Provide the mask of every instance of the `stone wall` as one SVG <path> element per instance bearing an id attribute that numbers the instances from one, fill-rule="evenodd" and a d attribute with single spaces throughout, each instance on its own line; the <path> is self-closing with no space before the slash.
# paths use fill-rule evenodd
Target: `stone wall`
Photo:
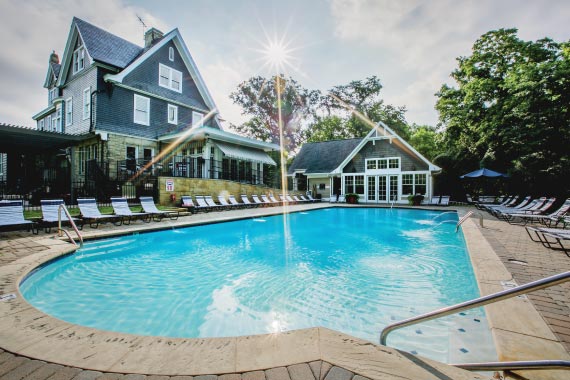
<path id="1" fill-rule="evenodd" d="M 182 195 L 212 195 L 216 201 L 219 196 L 225 196 L 232 195 L 237 196 L 246 193 L 249 197 L 254 194 L 260 195 L 273 193 L 275 196 L 283 192 L 279 189 L 270 188 L 263 186 L 258 186 L 223 180 L 201 179 L 166 177 L 159 177 L 159 204 L 169 206 L 179 206 Z M 166 191 L 166 180 L 172 180 L 174 184 L 174 191 Z M 176 194 L 176 201 L 171 201 L 171 194 Z"/>

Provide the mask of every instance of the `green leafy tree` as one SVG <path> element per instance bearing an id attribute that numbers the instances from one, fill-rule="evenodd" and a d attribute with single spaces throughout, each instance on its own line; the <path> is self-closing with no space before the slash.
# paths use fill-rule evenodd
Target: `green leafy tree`
<path id="1" fill-rule="evenodd" d="M 231 99 L 243 109 L 242 114 L 251 116 L 250 120 L 240 125 L 231 126 L 239 132 L 250 137 L 279 144 L 279 135 L 278 112 L 276 78 L 264 78 L 260 76 L 256 76 L 240 84 L 237 90 L 230 95 Z M 315 110 L 320 100 L 320 92 L 306 89 L 293 79 L 281 77 L 281 119 L 283 124 L 284 146 L 287 151 L 294 151 L 303 140 L 305 130 L 309 122 L 313 121 L 315 117 Z"/>
<path id="2" fill-rule="evenodd" d="M 441 146 L 441 134 L 437 132 L 436 128 L 428 125 L 417 125 L 415 124 L 410 127 L 410 134 L 409 143 L 419 152 L 425 157 L 431 161 L 433 161 L 435 157 L 443 153 Z"/>
<path id="3" fill-rule="evenodd" d="M 518 38 L 516 29 L 502 29 L 486 33 L 475 42 L 471 56 L 458 58 L 458 68 L 451 73 L 458 86 L 444 85 L 437 94 L 438 98 L 436 108 L 439 112 L 441 125 L 445 128 L 443 143 L 447 156 L 454 160 L 455 171 L 466 171 L 475 169 L 474 164 L 490 166 L 497 170 L 509 172 L 512 176 L 512 182 L 517 188 L 535 193 L 557 193 L 557 179 L 569 177 L 570 171 L 568 147 L 570 143 L 570 67 L 568 43 L 557 43 L 547 38 L 536 41 L 525 41 Z"/>
<path id="4" fill-rule="evenodd" d="M 308 142 L 316 142 L 334 140 L 345 139 L 353 137 L 345 126 L 346 122 L 340 116 L 331 115 L 317 118 L 317 121 L 308 128 L 305 133 L 305 140 Z"/>

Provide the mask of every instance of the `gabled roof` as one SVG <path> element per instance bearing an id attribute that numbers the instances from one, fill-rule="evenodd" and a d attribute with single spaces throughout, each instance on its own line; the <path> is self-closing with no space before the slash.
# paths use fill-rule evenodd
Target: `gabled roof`
<path id="1" fill-rule="evenodd" d="M 48 70 L 44 84 L 44 88 L 48 88 L 51 86 L 52 82 L 56 82 L 59 76 L 61 65 L 57 63 L 51 62 L 48 65 Z"/>
<path id="2" fill-rule="evenodd" d="M 363 139 L 361 138 L 353 138 L 355 139 L 338 140 L 310 143 L 305 143 L 291 165 L 288 170 L 288 174 L 292 174 L 296 171 L 303 171 L 307 174 L 314 173 L 329 173 L 336 169 L 347 156 L 350 155 Z"/>
<path id="3" fill-rule="evenodd" d="M 125 77 L 170 41 L 173 42 L 184 62 L 188 71 L 196 85 L 199 92 L 209 109 L 210 110 L 217 110 L 215 103 L 204 82 L 190 53 L 178 29 L 177 28 L 164 35 L 162 39 L 141 55 L 127 67 L 118 74 L 106 74 L 105 79 L 106 81 L 118 83 L 122 83 Z"/>
<path id="4" fill-rule="evenodd" d="M 108 32 L 74 16 L 73 22 L 77 27 L 86 49 L 93 60 L 108 64 L 122 69 L 126 67 L 143 52 L 143 48 L 124 39 Z"/>
<path id="5" fill-rule="evenodd" d="M 77 35 L 81 38 L 88 55 L 92 60 L 121 69 L 125 68 L 143 52 L 143 48 L 74 16 L 72 22 L 61 65 L 63 75 L 59 75 L 57 85 L 60 86 L 66 79 L 67 73 L 72 62 L 73 50 L 73 44 Z"/>

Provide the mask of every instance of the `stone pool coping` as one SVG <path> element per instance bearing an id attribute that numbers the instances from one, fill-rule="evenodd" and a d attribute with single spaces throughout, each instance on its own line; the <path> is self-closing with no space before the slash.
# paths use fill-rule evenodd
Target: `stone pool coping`
<path id="1" fill-rule="evenodd" d="M 0 303 L 0 340 L 2 348 L 14 353 L 55 363 L 108 372 L 166 375 L 193 375 L 244 372 L 318 360 L 323 360 L 371 378 L 389 378 L 402 376 L 406 378 L 439 378 L 443 375 L 460 379 L 480 378 L 479 376 L 441 363 L 370 343 L 335 331 L 320 327 L 282 333 L 228 338 L 190 339 L 149 337 L 104 331 L 71 324 L 46 315 L 29 305 L 19 293 L 18 285 L 29 272 L 46 261 L 74 251 L 71 245 L 52 239 L 51 249 L 15 261 L 0 268 L 0 294 L 14 293 L 18 298 Z M 500 360 L 562 358 L 568 355 L 529 301 L 521 298 L 486 307 L 490 326 L 497 345 Z M 485 295 L 502 289 L 500 282 L 513 278 L 488 244 L 472 219 L 462 226 L 481 292 Z M 279 214 L 283 209 L 275 208 L 231 215 L 222 213 L 214 218 L 217 222 L 261 215 Z M 207 223 L 203 220 L 188 220 L 187 223 L 170 223 L 165 226 L 146 225 L 137 230 L 152 230 Z M 94 232 L 92 238 L 126 233 L 115 230 Z M 327 205 L 317 206 L 297 207 L 294 211 L 331 206 Z"/>

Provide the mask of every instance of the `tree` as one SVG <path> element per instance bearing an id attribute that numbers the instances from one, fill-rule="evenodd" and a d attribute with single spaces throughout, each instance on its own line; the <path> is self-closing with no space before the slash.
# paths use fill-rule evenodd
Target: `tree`
<path id="1" fill-rule="evenodd" d="M 240 84 L 237 90 L 229 96 L 232 100 L 243 108 L 242 114 L 251 115 L 251 119 L 241 125 L 232 127 L 239 132 L 250 137 L 279 144 L 279 132 L 276 82 L 274 78 L 268 79 L 257 75 Z M 280 76 L 283 86 L 281 86 L 281 119 L 283 124 L 284 146 L 287 151 L 294 151 L 303 140 L 303 133 L 310 121 L 314 120 L 316 107 L 320 99 L 320 92 L 306 89 L 293 79 Z"/>
<path id="2" fill-rule="evenodd" d="M 444 85 L 437 94 L 438 98 L 436 108 L 439 112 L 441 125 L 445 128 L 443 144 L 448 156 L 452 157 L 466 171 L 476 169 L 468 165 L 477 162 L 511 174 L 513 183 L 521 189 L 537 194 L 556 193 L 556 180 L 570 175 L 568 146 L 570 142 L 570 67 L 568 43 L 557 43 L 547 38 L 536 41 L 524 41 L 518 38 L 516 29 L 502 29 L 486 33 L 475 42 L 471 56 L 458 58 L 458 68 L 451 73 L 458 87 Z"/>
<path id="3" fill-rule="evenodd" d="M 419 152 L 430 161 L 432 161 L 443 152 L 441 148 L 441 134 L 436 131 L 436 128 L 428 125 L 419 125 L 413 124 L 410 128 L 410 134 L 409 143 Z"/>

